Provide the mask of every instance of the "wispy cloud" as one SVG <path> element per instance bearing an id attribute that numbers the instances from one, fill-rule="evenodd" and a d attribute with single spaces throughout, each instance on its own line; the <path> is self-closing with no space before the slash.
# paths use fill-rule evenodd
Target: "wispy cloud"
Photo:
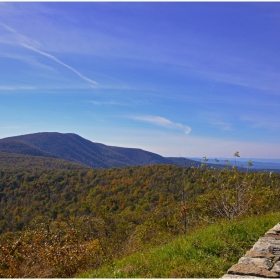
<path id="1" fill-rule="evenodd" d="M 58 72 L 54 68 L 41 63 L 37 61 L 34 57 L 25 55 L 22 55 L 9 53 L 5 52 L 7 53 L 2 53 L 1 52 L 0 57 L 7 58 L 9 58 L 17 60 L 32 66 L 38 68 L 38 67 L 44 69 L 55 72 Z"/>
<path id="2" fill-rule="evenodd" d="M 235 151 L 239 151 L 242 158 L 280 158 L 280 144 L 276 142 L 243 141 L 219 138 L 220 137 L 203 137 L 181 134 L 173 134 L 163 131 L 134 128 L 129 129 L 125 131 L 126 137 L 123 137 L 124 133 L 123 128 L 117 127 L 118 126 L 111 128 L 114 138 L 108 133 L 108 129 L 106 126 L 100 127 L 98 136 L 95 128 L 89 127 L 88 130 L 88 139 L 94 142 L 98 142 L 113 146 L 138 148 L 156 153 L 163 156 L 172 157 L 176 156 L 181 157 L 201 157 L 201 160 L 204 156 L 218 158 L 224 157 L 230 159 Z"/>
<path id="3" fill-rule="evenodd" d="M 224 131 L 230 130 L 231 128 L 231 124 L 229 124 L 229 123 L 217 120 L 213 121 L 210 123 L 214 126 L 216 126 L 220 128 Z"/>
<path id="4" fill-rule="evenodd" d="M 160 126 L 165 127 L 172 129 L 175 129 L 183 131 L 185 134 L 189 134 L 191 132 L 191 128 L 188 126 L 183 125 L 179 123 L 175 123 L 165 118 L 157 116 L 132 116 L 131 119 L 146 122 Z"/>
<path id="5" fill-rule="evenodd" d="M 95 101 L 91 100 L 90 102 L 89 100 L 89 103 L 100 106 L 103 105 L 113 105 L 122 106 L 126 106 L 126 104 L 116 101 L 104 101 L 106 102 L 102 101 Z"/>
<path id="6" fill-rule="evenodd" d="M 9 39 L 7 35 L 5 39 L 3 35 L 2 37 L 2 42 L 10 44 L 18 44 L 20 45 L 25 44 L 32 45 L 35 47 L 40 47 L 41 45 L 40 43 L 32 39 L 22 35 L 12 28 L 3 23 L 0 23 L 0 26 L 4 27 L 4 31 L 5 30 L 9 32 L 9 34 L 14 35 L 11 37 L 10 35 Z"/>
<path id="7" fill-rule="evenodd" d="M 251 123 L 252 128 L 263 128 L 275 131 L 280 129 L 280 122 L 279 124 L 278 118 L 272 117 L 267 117 L 261 116 L 263 117 L 258 116 L 254 115 L 256 116 L 242 116 L 241 119 L 243 121 Z"/>
<path id="8" fill-rule="evenodd" d="M 86 81 L 94 85 L 97 85 L 97 82 L 86 77 L 72 67 L 64 63 L 56 57 L 44 52 L 32 47 L 25 44 L 20 44 L 23 46 L 46 57 L 69 69 L 76 74 L 81 78 Z"/>
<path id="9" fill-rule="evenodd" d="M 34 86 L 0 86 L 0 91 L 9 91 L 24 90 L 35 90 L 38 88 Z"/>
<path id="10" fill-rule="evenodd" d="M 83 75 L 78 71 L 72 67 L 58 59 L 58 58 L 48 53 L 42 51 L 38 49 L 39 43 L 29 38 L 18 33 L 17 31 L 10 27 L 2 23 L 0 23 L 4 28 L 15 35 L 17 40 L 17 43 L 22 46 L 30 50 L 48 58 L 63 66 L 67 68 L 84 80 L 94 85 L 97 85 L 97 82 Z"/>
<path id="11" fill-rule="evenodd" d="M 226 110 L 222 110 L 216 111 L 218 110 L 211 110 L 209 109 L 202 112 L 201 112 L 196 116 L 196 120 L 200 122 L 201 123 L 207 124 L 207 126 L 211 126 L 221 130 L 224 131 L 228 131 L 232 129 L 232 120 L 228 117 L 228 113 Z"/>

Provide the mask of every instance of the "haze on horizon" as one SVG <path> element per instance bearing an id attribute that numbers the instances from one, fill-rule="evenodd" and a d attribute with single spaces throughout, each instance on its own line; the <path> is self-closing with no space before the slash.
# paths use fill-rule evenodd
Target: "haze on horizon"
<path id="1" fill-rule="evenodd" d="M 75 133 L 92 141 L 114 146 L 139 148 L 165 156 L 204 157 L 222 157 L 231 158 L 236 150 L 245 158 L 280 158 L 280 54 L 280 3 L 276 2 L 176 2 L 129 2 L 68 2 L 28 2 L 0 2 L 0 138 L 38 132 L 48 132 Z"/>

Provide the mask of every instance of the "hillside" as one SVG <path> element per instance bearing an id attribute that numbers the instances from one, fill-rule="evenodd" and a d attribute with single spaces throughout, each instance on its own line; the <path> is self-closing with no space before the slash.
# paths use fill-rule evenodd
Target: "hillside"
<path id="1" fill-rule="evenodd" d="M 171 164 L 172 161 L 157 154 L 138 149 L 130 148 L 125 148 L 110 146 L 98 143 L 94 143 L 75 134 L 69 133 L 64 134 L 55 132 L 44 132 L 40 133 L 31 134 L 0 139 L 0 151 L 8 153 L 12 153 L 57 158 L 61 158 L 76 163 L 85 165 L 92 168 L 104 168 L 128 166 L 140 166 L 160 164 Z"/>
<path id="2" fill-rule="evenodd" d="M 22 154 L 18 154 L 10 153 L 0 152 L 0 170 L 4 171 L 6 170 L 15 171 L 22 170 L 26 171 L 35 170 L 55 170 L 64 169 L 68 170 L 83 169 L 87 169 L 87 166 L 75 163 L 58 158 L 49 157 L 43 156 L 34 156 Z"/>
<path id="3" fill-rule="evenodd" d="M 175 238 L 165 245 L 154 247 L 147 250 L 130 255 L 114 262 L 114 265 L 108 264 L 98 269 L 91 269 L 75 277 L 78 278 L 162 278 L 221 278 L 232 264 L 236 263 L 241 256 L 245 254 L 260 237 L 270 228 L 280 221 L 280 212 L 276 212 L 256 217 L 251 217 L 237 221 L 231 222 L 222 221 L 213 225 L 206 224 L 195 230 L 183 236 Z M 263 263 L 256 263 L 261 266 Z M 243 276 L 245 279 L 249 277 Z"/>
<path id="4" fill-rule="evenodd" d="M 69 278 L 89 269 L 97 269 L 105 265 L 111 266 L 118 260 L 136 253 L 143 254 L 153 247 L 168 244 L 175 238 L 186 234 L 208 223 L 215 225 L 225 219 L 230 221 L 251 216 L 260 216 L 272 211 L 278 211 L 280 200 L 280 175 L 276 174 L 238 172 L 234 169 L 230 170 L 219 170 L 165 165 L 157 165 L 100 169 L 83 169 L 65 170 L 61 169 L 13 170 L 8 168 L 0 171 L 0 278 L 47 278 Z M 195 251 L 204 258 L 214 250 L 218 249 L 215 259 L 225 258 L 229 246 L 215 243 L 205 249 L 205 253 L 201 255 L 202 243 L 195 239 L 191 244 L 191 252 Z M 141 272 L 135 276 L 156 277 L 184 277 L 184 272 L 190 263 L 188 257 L 180 270 L 180 260 L 173 263 L 177 268 L 173 275 L 152 273 L 145 275 Z M 227 234 L 240 235 L 231 225 L 228 232 L 220 236 L 227 243 Z M 240 243 L 235 246 L 229 259 L 231 266 L 235 261 L 230 257 L 236 255 L 236 250 L 244 243 Z M 169 263 L 173 256 L 168 253 L 160 264 Z M 215 276 L 224 274 L 227 270 L 223 269 L 207 275 Z M 130 270 L 130 263 L 123 269 L 134 274 L 135 270 Z M 206 232 L 202 240 L 210 239 Z M 203 265 L 207 271 L 209 262 Z M 191 274 L 197 277 L 205 274 Z M 182 253 L 183 258 L 189 255 Z"/>
<path id="5" fill-rule="evenodd" d="M 57 158 L 55 155 L 44 151 L 37 147 L 27 142 L 22 141 L 17 139 L 1 139 L 0 142 L 0 152 L 18 154 L 34 156 L 39 156 Z"/>
<path id="6" fill-rule="evenodd" d="M 37 160 L 40 166 L 39 157 L 54 158 L 61 159 L 82 165 L 92 168 L 104 168 L 132 166 L 142 166 L 162 164 L 170 164 L 188 167 L 189 166 L 201 167 L 202 159 L 194 158 L 189 159 L 181 157 L 164 157 L 160 155 L 140 149 L 134 148 L 128 148 L 109 146 L 99 143 L 95 143 L 83 138 L 77 134 L 69 133 L 64 134 L 56 132 L 42 132 L 37 133 L 11 137 L 0 139 L 0 152 L 25 155 L 31 156 L 35 156 L 33 166 Z M 250 169 L 251 172 L 262 172 L 265 170 L 280 173 L 279 163 L 261 162 L 253 162 L 253 165 Z M 226 163 L 222 160 L 217 164 L 213 159 L 209 159 L 206 166 L 209 168 L 222 169 L 226 167 Z M 247 162 L 245 160 L 241 166 L 240 161 L 236 163 L 239 171 L 246 171 Z M 235 165 L 235 160 L 231 161 L 231 165 Z"/>

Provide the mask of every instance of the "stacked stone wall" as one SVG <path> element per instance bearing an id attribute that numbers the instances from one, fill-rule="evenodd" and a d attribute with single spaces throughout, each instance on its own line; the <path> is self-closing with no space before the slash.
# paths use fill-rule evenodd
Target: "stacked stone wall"
<path id="1" fill-rule="evenodd" d="M 259 239 L 252 248 L 252 249 L 245 254 L 245 256 L 240 258 L 237 264 L 233 265 L 222 278 L 280 278 L 280 223 L 279 223 L 268 231 L 265 236 Z"/>

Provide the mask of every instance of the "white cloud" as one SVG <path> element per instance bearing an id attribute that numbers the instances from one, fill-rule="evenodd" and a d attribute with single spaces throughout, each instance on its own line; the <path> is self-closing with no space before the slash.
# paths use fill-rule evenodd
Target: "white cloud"
<path id="1" fill-rule="evenodd" d="M 56 85 L 52 84 L 47 84 L 49 85 L 41 85 L 37 86 L 29 85 L 0 85 L 0 91 L 8 91 L 27 90 L 37 90 L 39 93 L 39 90 L 64 90 L 68 89 L 73 90 L 73 89 L 77 90 L 81 90 L 88 89 L 88 86 L 74 85 L 70 85 L 70 84 L 63 86 Z M 57 94 L 57 91 L 56 92 Z"/>
<path id="2" fill-rule="evenodd" d="M 191 130 L 192 129 L 188 126 L 183 125 L 179 123 L 175 123 L 165 118 L 157 116 L 134 116 L 130 118 L 132 119 L 141 121 L 146 122 L 160 126 L 167 127 L 167 128 L 176 129 L 184 131 L 185 134 L 189 134 Z"/>
<path id="3" fill-rule="evenodd" d="M 219 127 L 224 131 L 230 130 L 231 128 L 231 124 L 217 120 L 216 121 L 212 121 L 211 124 L 215 126 Z"/>
<path id="4" fill-rule="evenodd" d="M 100 101 L 89 101 L 89 103 L 100 106 L 101 105 L 115 105 L 122 106 L 126 106 L 126 104 L 115 101 L 108 101 L 104 102 Z"/>
<path id="5" fill-rule="evenodd" d="M 0 91 L 8 91 L 23 90 L 36 90 L 37 88 L 38 87 L 30 86 L 0 86 Z"/>
<path id="6" fill-rule="evenodd" d="M 107 145 L 124 147 L 137 148 L 156 153 L 168 157 L 201 157 L 201 160 L 204 156 L 216 158 L 232 158 L 232 156 L 235 151 L 239 151 L 241 158 L 280 158 L 280 144 L 275 142 L 275 143 L 251 141 L 239 141 L 214 137 L 201 137 L 181 134 L 181 135 L 163 131 L 140 129 L 138 128 L 126 130 L 116 127 L 111 129 L 109 135 L 107 127 L 99 127 L 98 130 L 99 135 L 96 134 L 96 128 L 89 127 L 87 130 L 87 139 L 90 139 L 94 142 L 99 142 Z"/>
<path id="7" fill-rule="evenodd" d="M 109 129 L 107 125 L 103 123 L 97 126 L 86 126 L 86 135 L 83 130 L 80 135 L 94 142 L 97 142 L 112 146 L 135 148 L 139 148 L 148 151 L 153 152 L 166 157 L 200 157 L 201 159 L 205 156 L 221 159 L 222 158 L 232 158 L 235 151 L 239 151 L 241 158 L 280 158 L 280 144 L 276 142 L 256 141 L 245 141 L 229 139 L 225 139 L 217 137 L 204 137 L 181 134 L 155 129 L 142 129 L 138 127 L 128 129 L 116 126 Z M 76 129 L 82 129 L 80 127 Z"/>

